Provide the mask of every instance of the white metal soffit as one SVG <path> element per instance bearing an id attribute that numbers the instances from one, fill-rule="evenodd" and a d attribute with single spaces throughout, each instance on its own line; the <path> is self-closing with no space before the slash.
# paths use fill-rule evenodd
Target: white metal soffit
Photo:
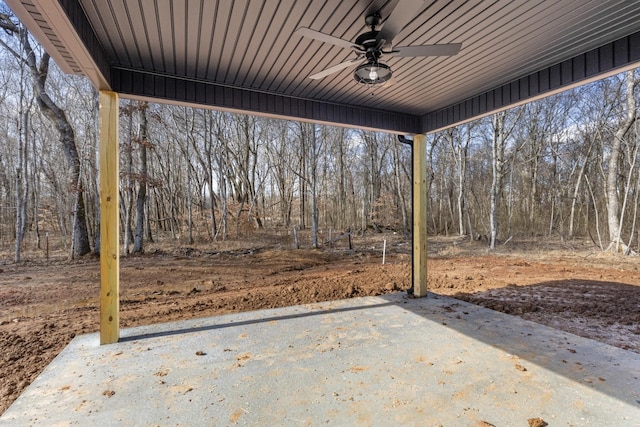
<path id="1" fill-rule="evenodd" d="M 272 107 L 275 115 L 400 131 L 422 131 L 467 118 L 565 86 L 638 63 L 638 34 L 640 30 L 640 3 L 636 0 L 544 0 L 426 1 L 393 40 L 395 45 L 463 43 L 456 57 L 383 57 L 394 73 L 392 82 L 372 90 L 353 81 L 353 66 L 316 81 L 308 77 L 326 68 L 355 57 L 353 51 L 298 35 L 295 30 L 302 26 L 350 41 L 368 30 L 364 17 L 377 10 L 384 20 L 395 7 L 403 7 L 402 1 L 282 0 L 134 0 L 6 0 L 9 5 L 66 71 L 89 76 L 97 87 L 113 89 L 130 96 L 163 98 L 171 101 L 212 105 L 217 107 L 270 113 L 262 103 Z M 544 70 L 531 81 L 521 79 Z M 377 111 L 370 120 L 358 116 Z"/>

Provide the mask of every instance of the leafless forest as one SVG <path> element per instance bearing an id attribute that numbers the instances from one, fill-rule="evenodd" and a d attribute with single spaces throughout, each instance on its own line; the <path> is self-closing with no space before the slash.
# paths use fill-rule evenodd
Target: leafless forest
<path id="1" fill-rule="evenodd" d="M 121 100 L 120 185 L 123 253 L 142 252 L 147 242 L 162 240 L 182 244 L 251 237 L 254 233 L 280 235 L 306 229 L 311 238 L 305 245 L 322 245 L 331 233 L 392 230 L 409 238 L 411 226 L 411 147 L 398 141 L 395 135 L 177 106 Z M 640 144 L 637 106 L 639 73 L 628 72 L 428 136 L 429 233 L 464 236 L 485 241 L 490 248 L 517 237 L 587 238 L 602 249 L 629 254 L 640 251 L 638 216 L 640 181 L 637 163 Z M 97 95 L 86 79 L 64 75 L 5 7 L 0 16 L 0 140 L 0 247 L 18 262 L 25 247 L 46 253 L 46 241 L 75 258 L 97 250 L 99 238 L 98 104 Z"/>

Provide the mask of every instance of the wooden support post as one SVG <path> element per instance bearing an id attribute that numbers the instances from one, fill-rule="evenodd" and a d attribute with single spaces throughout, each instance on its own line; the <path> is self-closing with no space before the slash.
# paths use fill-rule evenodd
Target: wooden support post
<path id="1" fill-rule="evenodd" d="M 413 255 L 412 263 L 413 275 L 413 294 L 417 297 L 423 297 L 427 295 L 427 202 L 426 135 L 418 134 L 414 136 L 412 147 L 413 153 Z"/>
<path id="2" fill-rule="evenodd" d="M 119 144 L 118 140 L 119 126 L 119 110 L 117 93 L 100 90 L 100 221 L 100 344 L 116 343 L 119 338 L 119 186 Z"/>

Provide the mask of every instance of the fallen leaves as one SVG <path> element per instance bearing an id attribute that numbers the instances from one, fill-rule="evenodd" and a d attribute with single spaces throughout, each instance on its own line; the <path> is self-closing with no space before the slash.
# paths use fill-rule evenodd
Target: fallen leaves
<path id="1" fill-rule="evenodd" d="M 529 427 L 545 427 L 549 425 L 541 418 L 530 418 L 529 420 L 528 418 L 528 423 Z"/>
<path id="2" fill-rule="evenodd" d="M 515 368 L 520 371 L 525 372 L 528 370 L 523 366 L 519 364 L 515 364 Z"/>

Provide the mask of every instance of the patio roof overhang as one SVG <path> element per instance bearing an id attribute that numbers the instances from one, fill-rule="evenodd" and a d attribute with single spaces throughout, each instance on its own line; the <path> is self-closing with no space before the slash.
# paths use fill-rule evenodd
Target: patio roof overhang
<path id="1" fill-rule="evenodd" d="M 303 26 L 351 41 L 368 29 L 363 17 L 376 10 L 385 18 L 397 6 L 398 0 L 262 0 L 193 0 L 176 2 L 167 0 L 6 0 L 10 6 L 65 72 L 88 76 L 97 89 L 114 91 L 125 97 L 147 99 L 408 134 L 433 131 L 637 66 L 640 60 L 640 2 L 629 0 L 426 1 L 394 39 L 395 45 L 462 43 L 460 54 L 451 57 L 391 58 L 387 62 L 394 72 L 393 84 L 372 90 L 353 81 L 352 67 L 320 80 L 310 80 L 309 75 L 354 57 L 351 50 L 302 37 L 294 31 Z"/>

